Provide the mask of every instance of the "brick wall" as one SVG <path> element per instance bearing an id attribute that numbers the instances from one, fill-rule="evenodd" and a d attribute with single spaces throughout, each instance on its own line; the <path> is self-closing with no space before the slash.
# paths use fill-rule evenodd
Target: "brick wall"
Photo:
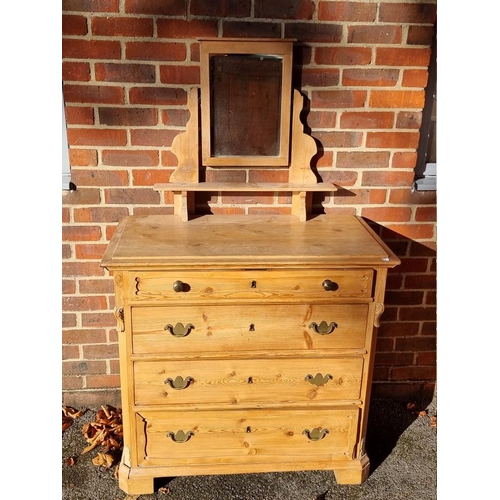
<path id="1" fill-rule="evenodd" d="M 119 404 L 118 352 L 112 280 L 98 264 L 120 218 L 128 215 L 173 213 L 172 197 L 153 191 L 152 184 L 167 181 L 177 162 L 170 150 L 173 138 L 184 129 L 187 119 L 187 90 L 199 84 L 199 37 L 277 37 L 297 39 L 294 54 L 294 86 L 306 95 L 309 109 L 306 120 L 320 149 L 312 164 L 321 178 L 341 187 L 334 197 L 315 197 L 315 211 L 355 214 L 365 217 L 403 262 L 389 274 L 386 307 L 379 332 L 374 379 L 375 395 L 408 398 L 422 391 L 432 392 L 436 376 L 436 192 L 412 192 L 430 56 L 436 18 L 435 0 L 363 1 L 283 0 L 271 2 L 267 0 L 63 0 L 63 82 L 72 178 L 77 190 L 62 193 L 63 307 L 63 398 L 66 405 Z M 216 213 L 289 213 L 291 200 L 287 197 L 268 195 L 243 196 L 213 193 L 197 198 L 198 210 Z M 287 181 L 286 170 L 206 170 L 206 180 Z"/>

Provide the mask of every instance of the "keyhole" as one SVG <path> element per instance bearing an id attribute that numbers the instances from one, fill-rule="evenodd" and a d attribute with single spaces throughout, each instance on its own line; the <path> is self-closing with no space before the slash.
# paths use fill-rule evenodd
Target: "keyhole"
<path id="1" fill-rule="evenodd" d="M 250 324 L 249 331 L 253 331 L 251 332 L 255 331 L 255 327 L 254 324 Z"/>
<path id="2" fill-rule="evenodd" d="M 254 279 L 251 283 L 251 288 L 256 288 L 256 282 Z"/>
<path id="3" fill-rule="evenodd" d="M 246 431 L 247 433 L 251 433 L 252 431 L 251 427 L 249 426 L 247 426 Z"/>
<path id="4" fill-rule="evenodd" d="M 247 380 L 248 384 L 253 384 L 253 379 L 252 377 L 248 377 L 248 382 Z"/>

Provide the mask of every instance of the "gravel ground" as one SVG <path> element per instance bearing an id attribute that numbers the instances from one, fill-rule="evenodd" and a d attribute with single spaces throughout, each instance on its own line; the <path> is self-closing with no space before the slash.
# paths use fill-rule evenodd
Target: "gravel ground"
<path id="1" fill-rule="evenodd" d="M 371 405 L 366 448 L 372 462 L 369 478 L 362 485 L 337 485 L 332 471 L 318 471 L 208 476 L 179 477 L 155 481 L 155 494 L 135 496 L 126 495 L 118 486 L 118 482 L 113 476 L 114 471 L 93 465 L 91 461 L 98 450 L 80 455 L 86 444 L 81 431 L 84 424 L 95 419 L 97 409 L 86 409 L 84 415 L 62 434 L 62 500 L 69 500 L 308 500 L 437 500 L 437 428 L 431 425 L 431 418 L 438 415 L 436 396 L 431 403 L 417 402 L 417 410 L 427 410 L 427 415 L 423 416 L 408 410 L 405 402 L 374 400 Z M 74 466 L 67 463 L 69 457 L 75 458 Z"/>

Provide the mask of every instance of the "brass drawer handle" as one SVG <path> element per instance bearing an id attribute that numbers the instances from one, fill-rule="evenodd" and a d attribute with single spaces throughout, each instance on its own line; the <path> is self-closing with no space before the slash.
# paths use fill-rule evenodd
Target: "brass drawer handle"
<path id="1" fill-rule="evenodd" d="M 188 335 L 195 327 L 190 323 L 188 323 L 185 327 L 182 323 L 178 322 L 174 328 L 171 324 L 167 324 L 164 328 L 164 330 L 166 330 L 170 332 L 170 334 L 176 337 L 184 337 Z"/>
<path id="2" fill-rule="evenodd" d="M 184 443 L 188 441 L 194 435 L 194 431 L 188 431 L 186 434 L 184 431 L 180 430 L 175 433 L 171 431 L 167 432 L 167 437 L 170 437 L 174 442 L 179 443 Z"/>
<path id="3" fill-rule="evenodd" d="M 309 326 L 309 328 L 313 329 L 317 334 L 324 335 L 331 334 L 338 326 L 339 325 L 335 322 L 331 322 L 329 325 L 326 321 L 321 321 L 318 326 L 318 324 L 314 322 L 312 322 Z"/>
<path id="4" fill-rule="evenodd" d="M 308 439 L 312 441 L 317 441 L 321 440 L 329 433 L 329 429 L 314 428 L 311 432 L 307 429 L 305 429 L 302 433 L 303 435 L 307 435 Z"/>
<path id="5" fill-rule="evenodd" d="M 329 382 L 328 381 L 332 379 L 334 377 L 330 374 L 326 374 L 324 377 L 321 373 L 317 373 L 314 377 L 310 374 L 309 374 L 305 376 L 305 380 L 310 382 L 312 384 L 318 386 L 324 385 Z"/>
<path id="6" fill-rule="evenodd" d="M 328 279 L 327 279 L 322 282 L 322 285 L 325 291 L 336 291 L 339 289 L 339 285 L 335 282 L 332 281 Z"/>
<path id="7" fill-rule="evenodd" d="M 177 293 L 184 291 L 184 284 L 182 281 L 178 280 L 176 280 L 173 284 L 173 290 Z"/>
<path id="8" fill-rule="evenodd" d="M 181 376 L 177 376 L 175 379 L 169 378 L 168 378 L 163 382 L 166 384 L 170 385 L 170 387 L 176 390 L 182 390 L 187 388 L 194 380 L 193 378 L 189 376 L 185 379 Z"/>

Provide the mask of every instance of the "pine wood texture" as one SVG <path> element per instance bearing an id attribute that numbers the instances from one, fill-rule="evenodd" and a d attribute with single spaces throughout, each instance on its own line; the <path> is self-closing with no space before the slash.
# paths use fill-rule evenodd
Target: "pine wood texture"
<path id="1" fill-rule="evenodd" d="M 364 448 L 377 325 L 382 311 L 387 269 L 396 266 L 400 261 L 360 218 L 352 216 L 320 216 L 302 223 L 294 216 L 203 216 L 184 222 L 175 216 L 126 217 L 118 226 L 101 263 L 114 274 L 119 337 L 124 431 L 124 452 L 119 471 L 120 487 L 129 494 L 152 493 L 154 478 L 167 476 L 326 469 L 334 471 L 338 483 L 353 484 L 366 480 L 370 464 Z"/>

